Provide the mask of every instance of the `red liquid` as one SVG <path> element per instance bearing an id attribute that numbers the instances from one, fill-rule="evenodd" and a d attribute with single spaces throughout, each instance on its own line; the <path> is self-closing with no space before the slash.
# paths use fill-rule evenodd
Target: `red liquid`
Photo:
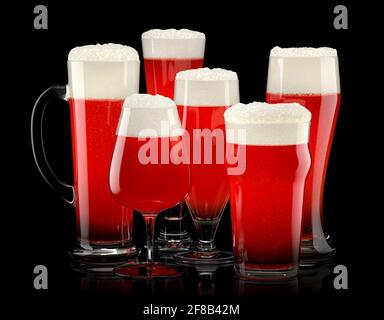
<path id="1" fill-rule="evenodd" d="M 122 203 L 145 214 L 152 213 L 158 213 L 163 210 L 172 207 L 184 200 L 189 190 L 189 170 L 187 164 L 173 164 L 171 160 L 168 164 L 155 164 L 151 163 L 145 164 L 140 163 L 138 155 L 140 148 L 150 140 L 140 141 L 135 137 L 128 137 L 118 136 L 111 166 L 110 185 L 116 199 Z M 168 153 L 179 141 L 171 141 L 169 137 L 163 137 L 161 138 L 151 138 L 151 140 L 157 147 L 157 159 L 161 159 L 161 145 L 169 143 Z"/>
<path id="2" fill-rule="evenodd" d="M 152 59 L 144 58 L 145 75 L 146 79 L 147 93 L 154 95 L 155 94 L 159 94 L 174 99 L 174 84 L 177 73 L 181 71 L 192 69 L 201 68 L 203 65 L 203 58 L 167 59 L 162 59 L 160 58 Z"/>
<path id="3" fill-rule="evenodd" d="M 228 107 L 220 106 L 204 107 L 178 106 L 179 115 L 182 122 L 182 126 L 189 132 L 190 138 L 190 148 L 191 162 L 190 166 L 191 176 L 191 189 L 188 197 L 186 201 L 193 214 L 194 218 L 200 219 L 211 220 L 218 219 L 229 199 L 229 189 L 224 161 L 220 163 L 220 159 L 217 156 L 216 152 L 218 151 L 225 156 L 224 110 Z M 194 129 L 209 129 L 212 131 L 216 129 L 222 133 L 223 140 L 213 138 L 211 151 L 212 157 L 211 164 L 204 163 L 205 155 L 204 140 L 194 134 Z M 196 153 L 193 149 L 194 143 L 200 145 L 201 155 Z M 195 156 L 202 160 L 200 164 L 196 164 L 193 158 Z"/>
<path id="4" fill-rule="evenodd" d="M 119 203 L 112 197 L 109 188 L 109 172 L 113 149 L 116 137 L 115 133 L 118 122 L 123 100 L 90 100 L 70 99 L 73 159 L 75 189 L 76 193 L 76 211 L 78 235 L 78 240 L 89 244 L 110 245 L 131 241 L 132 211 Z"/>
<path id="5" fill-rule="evenodd" d="M 310 157 L 307 144 L 279 146 L 260 146 L 246 145 L 246 169 L 243 175 L 229 175 L 230 189 L 230 199 L 235 263 L 242 269 L 292 269 L 297 267 L 299 254 L 302 212 L 302 203 L 305 178 L 310 166 Z"/>
<path id="6" fill-rule="evenodd" d="M 312 162 L 311 168 L 307 177 L 305 185 L 303 211 L 303 233 L 302 237 L 304 241 L 319 237 L 322 237 L 322 227 L 316 224 L 322 224 L 323 216 L 323 197 L 324 185 L 328 161 L 340 104 L 340 94 L 327 94 L 323 95 L 315 94 L 273 94 L 267 93 L 266 101 L 270 103 L 293 102 L 298 102 L 307 108 L 312 114 L 310 133 L 309 146 Z"/>

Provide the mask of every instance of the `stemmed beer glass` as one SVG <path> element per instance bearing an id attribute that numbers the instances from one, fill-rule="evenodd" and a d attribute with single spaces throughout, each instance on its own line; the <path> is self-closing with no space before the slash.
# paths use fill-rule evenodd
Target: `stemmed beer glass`
<path id="1" fill-rule="evenodd" d="M 197 231 L 199 241 L 195 251 L 188 252 L 176 255 L 175 260 L 189 264 L 214 264 L 221 265 L 233 262 L 232 254 L 218 250 L 215 245 L 214 239 L 217 228 L 229 198 L 229 188 L 224 160 L 225 152 L 224 112 L 230 106 L 239 102 L 239 90 L 237 73 L 219 68 L 209 69 L 207 67 L 179 72 L 176 77 L 175 88 L 175 98 L 183 128 L 189 133 L 190 141 L 190 149 L 191 191 L 186 201 Z"/>
<path id="2" fill-rule="evenodd" d="M 174 277 L 183 274 L 183 268 L 164 263 L 154 262 L 153 246 L 154 228 L 155 219 L 161 211 L 174 206 L 184 200 L 189 190 L 189 165 L 183 162 L 183 132 L 175 103 L 170 99 L 159 95 L 135 94 L 125 99 L 117 132 L 117 139 L 113 154 L 110 172 L 110 188 L 114 198 L 123 204 L 140 212 L 143 216 L 146 224 L 147 236 L 146 242 L 147 252 L 147 261 L 143 263 L 133 263 L 115 269 L 115 273 L 120 276 L 148 279 L 163 277 Z"/>

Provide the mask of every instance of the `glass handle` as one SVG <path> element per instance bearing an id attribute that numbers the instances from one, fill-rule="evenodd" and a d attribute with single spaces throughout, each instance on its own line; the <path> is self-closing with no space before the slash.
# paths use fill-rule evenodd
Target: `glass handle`
<path id="1" fill-rule="evenodd" d="M 75 205 L 75 194 L 73 186 L 63 182 L 58 178 L 50 166 L 46 157 L 43 140 L 43 119 L 46 108 L 53 100 L 62 99 L 66 101 L 66 93 L 67 91 L 65 86 L 56 85 L 49 88 L 42 93 L 37 100 L 32 111 L 31 122 L 31 140 L 32 150 L 35 162 L 40 173 L 48 184 L 67 202 L 73 206 Z"/>

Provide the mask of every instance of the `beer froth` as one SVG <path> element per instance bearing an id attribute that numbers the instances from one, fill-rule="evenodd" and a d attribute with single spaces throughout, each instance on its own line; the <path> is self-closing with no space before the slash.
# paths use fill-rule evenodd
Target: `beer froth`
<path id="1" fill-rule="evenodd" d="M 125 99 L 117 131 L 117 136 L 134 137 L 157 137 L 180 136 L 182 133 L 180 121 L 174 101 L 166 97 L 160 95 L 138 94 L 133 94 Z"/>
<path id="2" fill-rule="evenodd" d="M 244 145 L 288 145 L 303 144 L 308 142 L 311 114 L 306 108 L 297 103 L 290 103 L 272 104 L 257 102 L 247 104 L 239 103 L 227 109 L 224 114 L 226 129 L 226 136 L 227 142 Z M 240 134 L 241 129 L 245 134 Z"/>
<path id="3" fill-rule="evenodd" d="M 129 61 L 133 60 L 135 61 L 139 61 L 139 57 L 138 53 L 135 49 L 131 47 L 118 44 L 109 43 L 107 44 L 87 45 L 73 48 L 69 53 L 68 57 L 68 61 Z"/>
<path id="4" fill-rule="evenodd" d="M 138 92 L 140 64 L 139 56 L 136 50 L 131 47 L 118 44 L 107 43 L 107 44 L 87 45 L 73 48 L 68 55 L 69 86 L 70 90 L 69 96 L 76 99 L 90 99 L 94 100 L 101 99 L 123 99 L 127 96 Z"/>
<path id="5" fill-rule="evenodd" d="M 340 89 L 338 69 L 338 59 L 336 49 L 326 47 L 314 48 L 307 47 L 293 48 L 285 48 L 275 47 L 270 51 L 267 90 L 268 93 L 293 94 L 332 94 L 339 93 Z"/>
<path id="6" fill-rule="evenodd" d="M 212 106 L 230 106 L 239 102 L 239 87 L 237 74 L 235 72 L 218 68 L 201 68 L 197 69 L 193 69 L 180 72 L 176 75 L 175 90 L 175 101 L 177 105 L 183 105 L 203 107 Z"/>
<path id="7" fill-rule="evenodd" d="M 333 57 L 337 57 L 337 50 L 333 48 L 325 47 L 314 48 L 312 47 L 298 47 L 282 48 L 277 46 L 273 48 L 272 48 L 270 52 L 270 56 L 285 57 L 328 57 L 326 56 Z"/>
<path id="8" fill-rule="evenodd" d="M 205 41 L 205 37 L 204 33 L 186 29 L 177 30 L 177 29 L 153 29 L 142 33 L 142 42 L 144 58 L 157 59 L 176 59 L 191 58 L 200 59 L 204 57 Z"/>

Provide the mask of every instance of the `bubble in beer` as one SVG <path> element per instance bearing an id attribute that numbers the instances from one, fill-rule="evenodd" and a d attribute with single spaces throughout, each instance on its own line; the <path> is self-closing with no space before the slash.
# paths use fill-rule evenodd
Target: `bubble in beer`
<path id="1" fill-rule="evenodd" d="M 109 43 L 105 44 L 87 45 L 73 48 L 69 53 L 68 57 L 68 61 L 139 61 L 139 56 L 137 51 L 133 47 L 126 46 L 119 44 Z"/>
<path id="2" fill-rule="evenodd" d="M 247 104 L 239 103 L 227 109 L 224 114 L 227 133 L 227 141 L 233 143 L 253 145 L 290 145 L 308 143 L 311 114 L 305 107 L 297 103 L 287 103 L 271 104 L 260 102 L 254 102 Z M 238 129 L 244 129 L 245 135 L 238 135 Z M 229 132 L 235 130 L 235 134 Z"/>
<path id="3" fill-rule="evenodd" d="M 276 46 L 270 50 L 270 56 L 283 57 L 296 57 L 300 58 L 305 57 L 336 57 L 337 55 L 337 50 L 333 48 L 325 47 L 314 48 L 312 47 L 297 47 L 283 48 Z"/>
<path id="4" fill-rule="evenodd" d="M 187 29 L 176 29 L 170 28 L 172 29 L 152 29 L 147 31 L 142 34 L 142 39 L 205 39 L 205 34 L 201 32 L 191 30 Z"/>

